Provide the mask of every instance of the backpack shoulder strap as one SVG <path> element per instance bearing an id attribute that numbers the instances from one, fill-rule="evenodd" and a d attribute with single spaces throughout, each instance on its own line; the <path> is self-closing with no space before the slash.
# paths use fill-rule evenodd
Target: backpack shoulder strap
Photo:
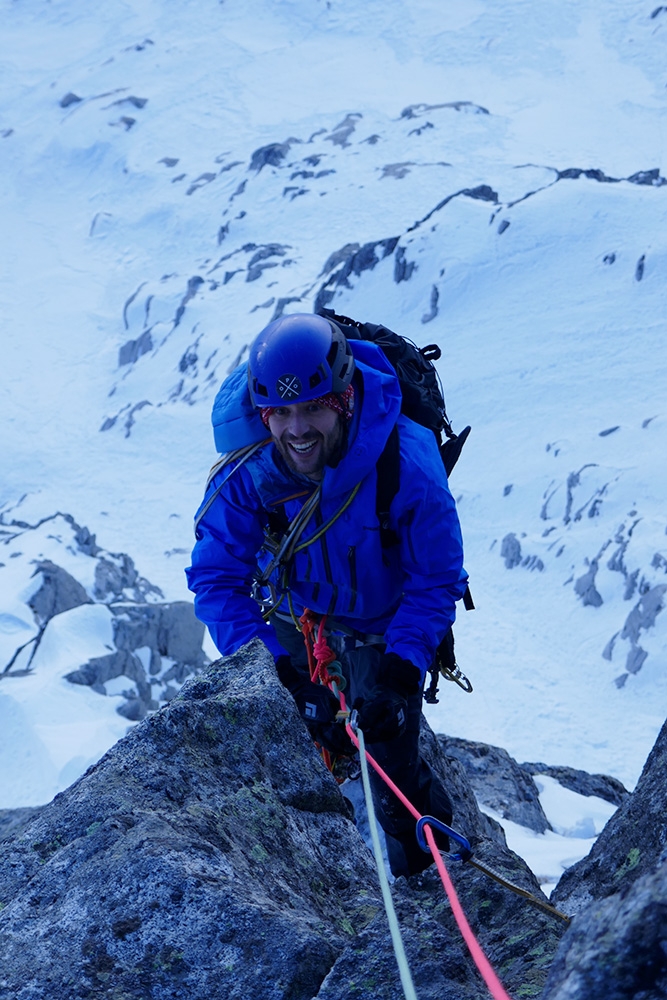
<path id="1" fill-rule="evenodd" d="M 399 543 L 398 535 L 389 525 L 389 515 L 391 504 L 399 490 L 400 482 L 400 442 L 398 428 L 395 424 L 376 465 L 377 480 L 376 495 L 376 513 L 380 527 L 380 539 L 383 550 Z"/>

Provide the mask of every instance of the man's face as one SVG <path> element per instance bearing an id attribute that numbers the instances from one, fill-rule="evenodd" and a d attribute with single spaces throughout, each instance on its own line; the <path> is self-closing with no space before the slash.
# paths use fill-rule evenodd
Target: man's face
<path id="1" fill-rule="evenodd" d="M 294 471 L 317 481 L 322 479 L 325 465 L 335 456 L 342 443 L 343 435 L 342 420 L 337 412 L 315 401 L 311 401 L 276 407 L 268 418 L 269 427 L 276 446 L 290 468 Z"/>

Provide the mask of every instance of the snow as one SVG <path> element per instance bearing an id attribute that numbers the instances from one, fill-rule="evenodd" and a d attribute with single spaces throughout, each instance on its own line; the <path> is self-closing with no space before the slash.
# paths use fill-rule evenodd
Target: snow
<path id="1" fill-rule="evenodd" d="M 513 851 L 526 860 L 538 879 L 544 892 L 549 895 L 564 870 L 588 854 L 597 836 L 616 810 L 615 806 L 595 796 L 584 796 L 565 788 L 548 775 L 537 775 L 535 780 L 539 790 L 541 805 L 553 829 L 540 834 L 502 817 L 492 809 L 484 806 L 483 811 L 501 824 L 505 832 L 508 845 Z"/>
<path id="2" fill-rule="evenodd" d="M 664 69 L 667 14 L 626 0 L 454 4 L 432 0 L 288 0 L 284 3 L 196 0 L 175 7 L 158 0 L 112 0 L 99 9 L 62 0 L 44 3 L 4 4 L 0 60 L 0 149 L 4 158 L 0 208 L 9 238 L 0 244 L 2 478 L 0 560 L 0 807 L 39 804 L 66 786 L 127 730 L 115 709 L 128 678 L 107 683 L 106 696 L 62 678 L 110 646 L 109 611 L 98 603 L 74 609 L 49 622 L 27 676 L 1 676 L 16 648 L 39 634 L 28 602 L 41 584 L 34 563 L 48 558 L 75 576 L 93 598 L 95 561 L 80 550 L 58 511 L 87 526 L 107 552 L 126 552 L 167 600 L 189 599 L 183 572 L 192 543 L 192 518 L 214 455 L 208 415 L 217 386 L 277 308 L 309 310 L 326 283 L 334 307 L 444 348 L 440 369 L 454 427 L 474 426 L 451 482 L 461 514 L 476 612 L 460 614 L 456 632 L 458 661 L 474 685 L 472 696 L 442 681 L 440 703 L 426 712 L 435 730 L 503 746 L 518 760 L 565 764 L 614 775 L 632 788 L 667 713 L 667 617 L 641 604 L 652 594 L 659 609 L 667 580 L 665 288 L 667 191 Z M 554 881 L 566 860 L 585 852 L 601 815 L 589 800 L 573 805 L 559 793 L 547 811 L 559 831 L 542 837 L 504 827 L 546 881 Z M 373 244 L 376 263 L 336 283 L 331 255 L 351 244 Z M 501 552 L 509 535 L 521 546 L 521 561 L 509 569 Z M 275 143 L 277 162 L 251 169 L 254 152 Z M 602 602 L 583 605 L 586 573 Z M 12 668 L 28 662 L 30 645 Z"/>

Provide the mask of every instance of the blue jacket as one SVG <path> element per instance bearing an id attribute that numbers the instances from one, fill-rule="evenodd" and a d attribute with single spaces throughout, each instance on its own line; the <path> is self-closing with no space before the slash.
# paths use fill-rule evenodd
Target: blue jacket
<path id="1" fill-rule="evenodd" d="M 401 394 L 398 379 L 378 346 L 355 340 L 351 345 L 363 383 L 363 399 L 351 422 L 346 453 L 336 467 L 325 467 L 319 511 L 309 522 L 300 540 L 305 541 L 340 508 L 357 484 L 362 484 L 352 503 L 319 540 L 295 556 L 290 582 L 291 598 L 298 615 L 307 607 L 364 633 L 384 634 L 388 649 L 411 661 L 425 674 L 444 635 L 455 618 L 455 602 L 462 597 L 466 587 L 460 526 L 433 432 L 400 415 Z M 289 470 L 273 444 L 269 442 L 232 474 L 198 524 L 191 566 L 186 570 L 189 586 L 194 591 L 196 616 L 207 625 L 218 650 L 226 656 L 258 635 L 276 656 L 284 652 L 271 625 L 265 623 L 249 591 L 267 523 L 266 510 L 292 494 L 315 489 L 316 483 Z M 394 424 L 398 425 L 400 444 L 400 488 L 391 505 L 390 523 L 400 544 L 382 549 L 376 509 L 376 465 Z M 230 471 L 227 465 L 211 480 L 202 506 Z M 290 521 L 298 514 L 304 498 L 285 501 L 285 511 Z M 235 420 L 241 405 L 230 400 L 230 419 Z M 245 392 L 237 378 L 236 393 Z"/>

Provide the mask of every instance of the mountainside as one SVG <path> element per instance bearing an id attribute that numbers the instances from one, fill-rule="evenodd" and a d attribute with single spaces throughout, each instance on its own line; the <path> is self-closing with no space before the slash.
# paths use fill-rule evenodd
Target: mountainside
<path id="1" fill-rule="evenodd" d="M 191 523 L 214 452 L 208 415 L 216 389 L 262 327 L 275 316 L 324 304 L 363 320 L 384 323 L 424 345 L 436 341 L 444 352 L 439 367 L 454 428 L 474 427 L 451 481 L 462 521 L 476 611 L 457 623 L 457 658 L 475 688 L 469 697 L 449 684 L 426 714 L 436 732 L 505 748 L 514 758 L 608 774 L 632 788 L 667 714 L 665 594 L 667 590 L 665 297 L 667 176 L 664 142 L 667 8 L 622 0 L 546 3 L 407 4 L 402 0 L 289 0 L 285 3 L 193 0 L 178 5 L 113 0 L 98 11 L 62 0 L 5 4 L 1 45 L 0 149 L 4 160 L 0 204 L 9 237 L 0 246 L 3 466 L 0 502 L 0 807 L 37 807 L 65 788 L 145 715 L 173 699 L 182 681 L 217 655 L 193 619 L 183 572 L 192 542 Z M 585 855 L 600 827 L 600 812 L 571 821 L 558 798 L 539 848 L 569 837 L 539 873 L 554 882 L 562 864 Z"/>

